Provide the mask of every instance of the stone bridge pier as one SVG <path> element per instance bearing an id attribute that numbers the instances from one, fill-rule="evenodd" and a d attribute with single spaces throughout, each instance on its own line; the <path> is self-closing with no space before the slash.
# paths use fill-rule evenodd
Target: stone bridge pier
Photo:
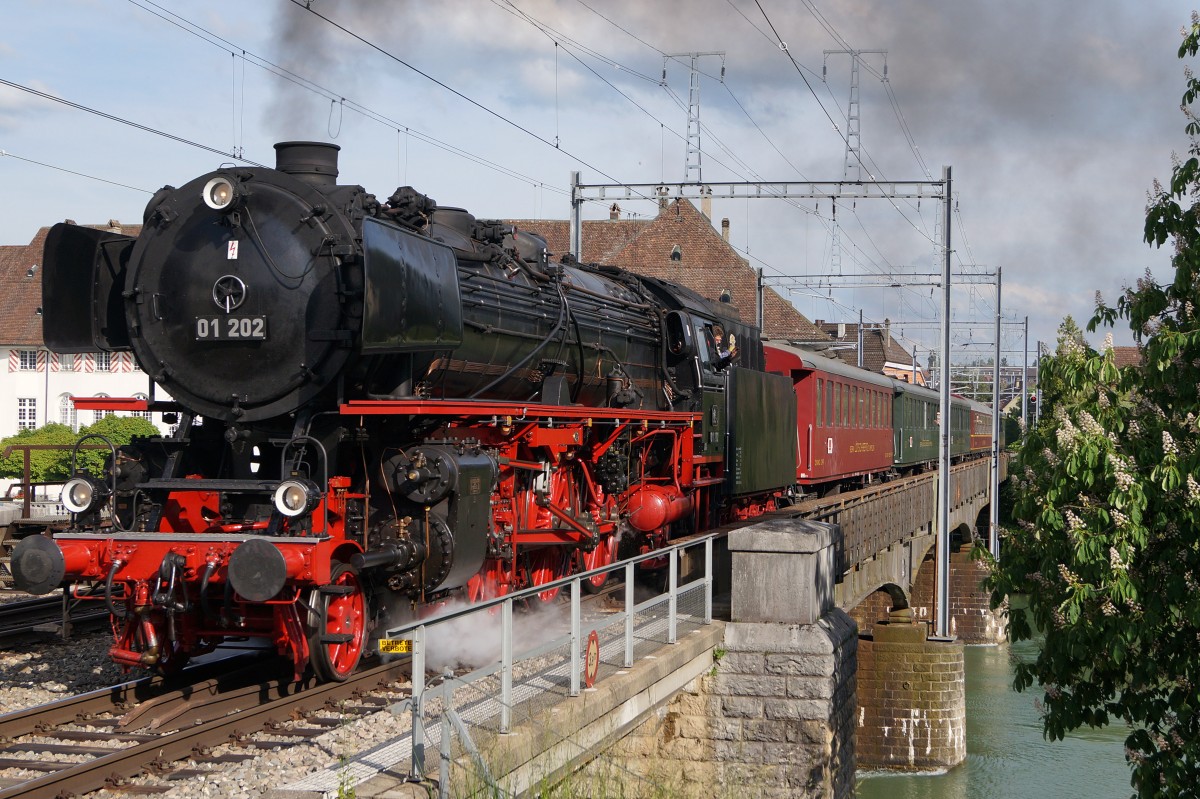
<path id="1" fill-rule="evenodd" d="M 954 767 L 967 756 L 963 642 L 996 642 L 1004 629 L 980 587 L 983 563 L 969 560 L 969 543 L 987 515 L 987 467 L 956 467 L 952 491 L 953 534 L 963 544 L 951 558 L 951 606 L 954 632 L 947 640 L 930 639 L 930 619 L 934 618 L 933 519 L 936 507 L 936 482 L 930 475 L 841 496 L 835 505 L 769 520 L 731 532 L 727 538 L 732 571 L 730 616 L 710 671 L 687 685 L 610 751 L 633 771 L 692 796 L 817 797 L 839 799 L 855 795 L 855 768 L 936 769 Z"/>

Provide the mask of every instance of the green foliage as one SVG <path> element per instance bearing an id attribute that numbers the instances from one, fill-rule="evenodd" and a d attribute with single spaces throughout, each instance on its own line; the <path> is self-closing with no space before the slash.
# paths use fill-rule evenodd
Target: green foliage
<path id="1" fill-rule="evenodd" d="M 59 449 L 30 451 L 31 481 L 36 482 L 61 482 L 69 478 L 71 470 L 71 448 L 84 435 L 93 433 L 105 436 L 117 446 L 127 444 L 136 436 L 154 436 L 160 433 L 150 421 L 140 417 L 127 417 L 107 416 L 77 433 L 64 425 L 55 422 L 33 430 L 24 430 L 0 442 L 0 453 L 9 445 L 58 445 Z M 105 461 L 110 456 L 106 449 L 80 451 L 77 463 L 79 469 L 98 475 L 103 473 Z M 23 453 L 15 450 L 8 458 L 0 459 L 0 477 L 21 478 L 23 474 Z M 103 444 L 98 440 L 90 440 L 86 444 Z"/>
<path id="2" fill-rule="evenodd" d="M 1016 688 L 1043 687 L 1045 735 L 1056 740 L 1074 728 L 1124 722 L 1133 729 L 1125 744 L 1137 794 L 1143 797 L 1194 795 L 1200 782 L 1200 518 L 1200 318 L 1200 203 L 1199 126 L 1187 106 L 1200 94 L 1200 85 L 1189 69 L 1184 100 L 1190 156 L 1177 162 L 1169 187 L 1154 185 L 1146 218 L 1145 239 L 1152 247 L 1173 244 L 1174 280 L 1161 285 L 1148 274 L 1123 293 L 1114 308 L 1099 300 L 1088 330 L 1126 320 L 1144 354 L 1144 367 L 1116 369 L 1109 340 L 1101 353 L 1088 349 L 1072 320 L 1064 321 L 1056 353 L 1042 362 L 1039 400 L 1043 403 L 1041 424 L 1028 434 L 1012 472 L 1014 529 L 988 581 L 996 605 L 1008 594 L 1029 593 L 1029 608 L 1011 610 L 1009 633 L 1017 641 L 1043 630 L 1045 643 L 1035 662 L 1017 665 Z M 1193 58 L 1200 47 L 1200 18 L 1194 14 L 1179 55 Z"/>
<path id="3" fill-rule="evenodd" d="M 159 430 L 149 421 L 141 417 L 120 417 L 113 415 L 101 419 L 80 431 L 80 436 L 91 434 L 102 435 L 118 447 L 129 443 L 136 436 L 159 436 Z M 95 475 L 102 474 L 104 465 L 110 454 L 104 449 L 97 450 L 81 450 L 77 461 L 79 469 Z M 98 444 L 103 443 L 95 439 L 84 443 L 89 444 Z"/>
<path id="4" fill-rule="evenodd" d="M 52 423 L 40 428 L 22 431 L 0 441 L 0 452 L 12 445 L 60 445 L 68 447 L 76 442 L 77 436 L 68 426 L 56 423 Z M 64 466 L 63 453 L 68 450 L 32 450 L 30 454 L 30 477 L 33 482 L 52 482 L 64 480 L 68 477 L 69 465 L 69 456 Z M 0 477 L 22 479 L 23 475 L 24 452 L 15 449 L 10 456 L 0 460 Z"/>

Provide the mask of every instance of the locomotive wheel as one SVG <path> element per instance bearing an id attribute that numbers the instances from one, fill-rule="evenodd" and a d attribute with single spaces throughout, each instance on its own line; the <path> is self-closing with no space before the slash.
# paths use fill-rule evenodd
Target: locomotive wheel
<path id="1" fill-rule="evenodd" d="M 354 671 L 362 658 L 366 641 L 367 603 L 357 570 L 347 564 L 334 562 L 332 566 L 330 583 L 313 591 L 310 604 L 314 611 L 309 614 L 309 638 L 310 660 L 314 673 L 320 681 L 344 682 Z"/>
<path id="2" fill-rule="evenodd" d="M 569 564 L 566 554 L 562 549 L 555 547 L 547 547 L 533 553 L 529 558 L 530 578 L 532 586 L 539 586 L 567 576 Z M 556 599 L 561 592 L 561 588 L 553 588 L 538 593 L 538 597 L 542 602 L 549 603 Z"/>
<path id="3" fill-rule="evenodd" d="M 491 600 L 508 594 L 510 585 L 504 562 L 490 558 L 479 573 L 471 577 L 467 586 L 468 602 L 475 603 Z M 500 608 L 494 607 L 492 613 L 498 612 Z"/>
<path id="4" fill-rule="evenodd" d="M 589 570 L 609 565 L 613 562 L 616 546 L 615 537 L 610 535 L 602 538 L 600 543 L 590 552 L 583 553 L 584 570 Z M 600 592 L 606 584 L 612 572 L 607 572 L 598 576 L 583 580 L 582 587 L 586 593 L 595 594 Z"/>

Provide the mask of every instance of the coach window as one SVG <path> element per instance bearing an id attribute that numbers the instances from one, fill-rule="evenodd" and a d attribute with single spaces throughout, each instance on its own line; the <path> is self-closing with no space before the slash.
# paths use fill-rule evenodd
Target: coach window
<path id="1" fill-rule="evenodd" d="M 824 386 L 824 382 L 822 379 L 818 378 L 816 382 L 816 403 L 815 424 L 820 425 L 823 419 L 822 416 L 823 409 L 822 394 Z"/>
<path id="2" fill-rule="evenodd" d="M 833 397 L 834 383 L 827 381 L 825 388 L 825 416 L 824 423 L 826 427 L 831 427 L 833 424 L 834 402 Z"/>
<path id="3" fill-rule="evenodd" d="M 848 427 L 851 426 L 850 405 L 850 396 L 851 398 L 850 385 L 842 385 L 842 418 L 844 426 Z"/>

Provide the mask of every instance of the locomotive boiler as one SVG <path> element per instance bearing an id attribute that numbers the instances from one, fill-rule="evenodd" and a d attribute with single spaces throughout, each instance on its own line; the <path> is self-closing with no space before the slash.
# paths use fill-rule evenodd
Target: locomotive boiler
<path id="1" fill-rule="evenodd" d="M 114 619 L 113 659 L 124 665 L 171 670 L 229 638 L 262 637 L 318 679 L 345 680 L 370 648 L 371 631 L 383 614 L 426 613 L 449 598 L 484 599 L 610 563 L 620 547 L 653 548 L 677 533 L 772 510 L 794 480 L 796 428 L 791 380 L 764 372 L 759 334 L 724 307 L 679 286 L 602 266 L 552 261 L 539 237 L 438 203 L 406 186 L 382 201 L 358 185 L 340 185 L 334 144 L 278 143 L 276 169 L 228 166 L 153 195 L 136 238 L 63 223 L 47 239 L 43 275 L 43 329 L 53 352 L 130 351 L 153 383 L 145 409 L 174 415 L 174 433 L 112 448 L 103 474 L 76 473 L 63 490 L 72 526 L 52 539 L 31 536 L 13 554 L 14 577 L 27 592 L 97 583 Z M 172 400 L 154 399 L 155 385 Z"/>

